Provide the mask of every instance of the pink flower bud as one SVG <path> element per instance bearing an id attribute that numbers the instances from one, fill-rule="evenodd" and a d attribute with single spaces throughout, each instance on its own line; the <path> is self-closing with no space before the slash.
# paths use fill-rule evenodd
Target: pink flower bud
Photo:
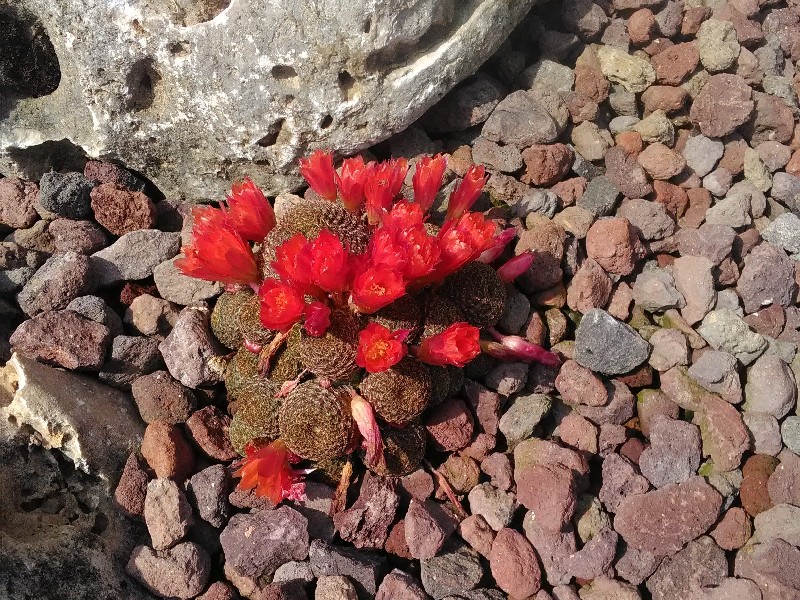
<path id="1" fill-rule="evenodd" d="M 502 360 L 512 360 L 529 363 L 536 362 L 552 367 L 560 367 L 561 361 L 557 354 L 548 350 L 537 344 L 532 343 L 522 337 L 514 335 L 503 335 L 493 328 L 487 329 L 497 342 L 482 341 L 481 347 L 483 351 Z"/>
<path id="2" fill-rule="evenodd" d="M 355 392 L 355 390 L 351 390 L 351 413 L 356 424 L 363 439 L 366 452 L 366 463 L 368 467 L 384 466 L 385 462 L 383 451 L 383 444 L 380 430 L 376 420 L 374 411 L 369 402 Z"/>
<path id="3" fill-rule="evenodd" d="M 534 261 L 535 255 L 529 250 L 510 259 L 499 268 L 497 269 L 497 273 L 500 279 L 506 283 L 510 283 L 527 271 Z"/>

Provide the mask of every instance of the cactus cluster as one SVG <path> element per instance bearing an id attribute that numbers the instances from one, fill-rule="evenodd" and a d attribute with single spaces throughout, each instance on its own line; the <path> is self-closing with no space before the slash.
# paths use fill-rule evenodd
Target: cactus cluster
<path id="1" fill-rule="evenodd" d="M 192 240 L 177 266 L 191 276 L 226 283 L 226 291 L 218 298 L 211 319 L 212 332 L 231 351 L 224 376 L 233 417 L 229 434 L 234 448 L 244 456 L 238 465 L 239 486 L 275 501 L 303 496 L 303 470 L 292 466 L 305 461 L 308 468 L 331 469 L 347 455 L 360 456 L 367 467 L 379 475 L 402 476 L 417 468 L 425 455 L 425 409 L 461 391 L 463 366 L 484 351 L 504 359 L 556 362 L 556 356 L 515 336 L 503 336 L 493 329 L 505 310 L 506 284 L 531 266 L 531 254 L 518 255 L 496 270 L 492 267 L 513 235 L 471 208 L 485 184 L 483 167 L 473 166 L 450 195 L 442 227 L 431 226 L 427 216 L 443 182 L 446 165 L 444 156 L 424 157 L 416 163 L 407 199 L 400 197 L 409 167 L 404 159 L 367 164 L 360 158 L 346 159 L 337 173 L 331 154 L 318 151 L 300 165 L 309 186 L 305 199 L 298 199 L 276 215 L 271 204 L 251 181 L 235 185 L 224 206 L 196 208 Z M 481 340 L 481 327 L 494 339 Z"/>

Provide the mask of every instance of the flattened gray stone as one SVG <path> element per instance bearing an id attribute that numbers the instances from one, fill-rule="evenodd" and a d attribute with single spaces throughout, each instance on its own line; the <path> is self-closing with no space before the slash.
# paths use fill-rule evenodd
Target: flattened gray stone
<path id="1" fill-rule="evenodd" d="M 647 360 L 650 350 L 650 344 L 642 338 L 632 327 L 616 319 L 602 309 L 592 309 L 584 315 L 576 332 L 575 347 L 575 360 L 581 365 L 594 371 L 608 375 L 615 375 L 629 372 Z"/>

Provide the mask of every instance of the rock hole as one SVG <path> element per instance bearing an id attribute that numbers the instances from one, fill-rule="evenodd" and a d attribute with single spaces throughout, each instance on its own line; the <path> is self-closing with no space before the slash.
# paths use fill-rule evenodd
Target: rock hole
<path id="1" fill-rule="evenodd" d="M 295 69 L 288 65 L 276 65 L 271 69 L 271 73 L 274 78 L 278 80 L 285 80 L 289 79 L 296 78 L 298 75 Z"/>
<path id="2" fill-rule="evenodd" d="M 372 24 L 372 23 L 371 19 L 367 19 L 363 22 L 362 27 L 362 32 L 366 34 L 370 32 Z"/>
<path id="3" fill-rule="evenodd" d="M 185 56 L 190 54 L 191 50 L 187 41 L 177 41 L 169 44 L 168 49 L 171 54 L 175 56 Z"/>
<path id="4" fill-rule="evenodd" d="M 44 502 L 45 498 L 36 498 L 20 502 L 20 508 L 25 512 L 31 512 L 41 507 Z"/>
<path id="5" fill-rule="evenodd" d="M 41 22 L 33 18 L 23 18 L 7 13 L 0 12 L 0 81 L 0 96 L 6 94 L 24 98 L 32 98 L 46 96 L 55 91 L 60 83 L 61 75 L 58 59 L 53 46 Z"/>
<path id="6" fill-rule="evenodd" d="M 280 141 L 285 141 L 288 137 L 288 130 L 284 127 L 285 123 L 285 119 L 277 119 L 269 128 L 267 134 L 257 141 L 256 144 L 261 147 L 268 148 L 275 146 Z"/>
<path id="7" fill-rule="evenodd" d="M 134 111 L 141 111 L 150 108 L 156 100 L 157 92 L 157 88 L 161 81 L 161 77 L 154 65 L 154 61 L 150 58 L 145 58 L 135 62 L 126 79 L 128 93 L 127 100 L 127 107 Z"/>
<path id="8" fill-rule="evenodd" d="M 348 102 L 357 99 L 360 95 L 360 85 L 352 75 L 348 71 L 344 70 L 338 74 L 338 84 L 341 91 L 343 100 Z"/>
<path id="9" fill-rule="evenodd" d="M 320 123 L 320 128 L 322 129 L 326 129 L 330 127 L 333 123 L 333 118 L 330 114 L 326 114 L 323 118 Z"/>

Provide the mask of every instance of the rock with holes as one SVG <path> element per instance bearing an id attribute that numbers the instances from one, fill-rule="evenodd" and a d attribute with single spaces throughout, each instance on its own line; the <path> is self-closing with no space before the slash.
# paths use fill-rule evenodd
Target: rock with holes
<path id="1" fill-rule="evenodd" d="M 55 11 L 48 0 L 14 0 L 10 20 L 18 30 L 50 33 L 48 38 L 13 50 L 32 66 L 12 71 L 11 98 L 0 103 L 0 149 L 0 171 L 36 178 L 51 168 L 48 156 L 81 169 L 83 153 L 123 163 L 146 174 L 168 197 L 221 198 L 232 180 L 248 175 L 273 194 L 297 184 L 297 158 L 309 154 L 309 146 L 325 146 L 345 154 L 368 146 L 406 128 L 455 85 L 488 59 L 537 0 L 482 1 L 420 0 L 350 2 L 335 0 L 265 3 L 261 0 L 231 0 L 95 2 L 91 0 L 64 0 Z"/>

